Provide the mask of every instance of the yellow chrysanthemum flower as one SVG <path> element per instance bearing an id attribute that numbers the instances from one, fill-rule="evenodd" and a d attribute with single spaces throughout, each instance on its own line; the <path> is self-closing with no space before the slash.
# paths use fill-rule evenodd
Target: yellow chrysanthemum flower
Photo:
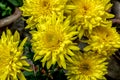
<path id="1" fill-rule="evenodd" d="M 74 10 L 73 11 L 71 14 L 73 17 L 73 22 L 74 24 L 78 24 L 79 26 L 78 30 L 80 31 L 79 38 L 81 38 L 84 33 L 84 31 L 89 31 L 87 32 L 91 33 L 93 28 L 101 25 L 102 26 L 110 25 L 109 26 L 113 23 L 110 21 L 106 19 L 109 19 L 114 17 L 114 15 L 109 13 L 108 12 L 108 11 L 112 5 L 110 2 L 109 4 L 110 0 L 71 0 L 71 3 L 69 4 L 72 4 L 76 6 L 76 9 Z"/>
<path id="2" fill-rule="evenodd" d="M 53 13 L 54 14 L 58 15 L 62 13 L 63 13 L 64 7 L 66 3 L 67 0 L 24 0 L 24 2 L 22 3 L 24 3 L 22 7 L 19 8 L 23 11 L 23 14 L 21 15 L 25 16 L 29 16 L 30 18 L 26 21 L 28 25 L 26 28 L 31 28 L 31 29 L 35 27 L 34 25 L 38 26 L 36 24 L 40 23 L 40 24 L 45 22 L 45 20 L 46 22 L 48 18 L 49 19 Z"/>
<path id="3" fill-rule="evenodd" d="M 106 58 L 102 58 L 98 55 L 94 55 L 94 54 L 93 52 L 83 53 L 78 52 L 75 56 L 72 57 L 73 62 L 68 62 L 67 65 L 66 69 L 67 71 L 66 73 L 68 80 L 105 80 L 105 77 L 104 76 L 107 72 L 107 66 L 108 62 L 105 62 Z"/>
<path id="4" fill-rule="evenodd" d="M 35 61 L 39 59 L 43 59 L 41 61 L 44 67 L 45 63 L 47 64 L 47 68 L 50 68 L 52 64 L 55 64 L 57 62 L 60 67 L 66 68 L 66 61 L 65 61 L 66 59 L 70 61 L 72 61 L 70 57 L 74 55 L 73 51 L 79 50 L 79 48 L 76 44 L 72 42 L 75 38 L 76 39 L 75 35 L 79 34 L 78 33 L 76 30 L 76 26 L 69 26 L 70 22 L 70 18 L 68 18 L 65 20 L 64 20 L 61 18 L 57 18 L 57 20 L 54 16 L 53 18 L 44 24 L 39 26 L 42 26 L 38 28 L 37 31 L 33 31 L 31 32 L 32 36 L 32 41 L 31 39 L 32 44 L 32 48 L 35 53 L 34 58 Z"/>
<path id="5" fill-rule="evenodd" d="M 110 56 L 112 54 L 119 48 L 120 48 L 120 35 L 116 32 L 116 28 L 114 27 L 110 28 L 112 27 L 98 27 L 94 28 L 91 34 L 88 38 L 89 38 L 88 43 L 89 45 L 83 49 L 86 51 L 91 50 L 96 51 L 101 54 L 106 56 Z"/>
<path id="6" fill-rule="evenodd" d="M 26 37 L 21 43 L 20 45 L 20 36 L 18 32 L 16 31 L 13 36 L 11 32 L 8 28 L 6 31 L 6 32 L 7 33 L 3 32 L 0 40 L 0 80 L 26 80 L 21 70 L 26 70 L 24 69 L 28 70 L 23 66 L 29 66 L 29 64 L 25 61 L 26 57 L 21 55 L 24 53 L 23 52 L 23 46 L 27 39 Z"/>

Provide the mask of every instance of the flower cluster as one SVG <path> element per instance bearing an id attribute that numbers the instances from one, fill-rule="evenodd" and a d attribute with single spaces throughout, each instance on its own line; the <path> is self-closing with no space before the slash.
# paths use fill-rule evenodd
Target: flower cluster
<path id="1" fill-rule="evenodd" d="M 111 24 L 112 24 L 110 20 L 107 20 L 114 17 L 114 15 L 109 13 L 108 12 L 108 11 L 112 5 L 112 4 L 108 2 L 111 0 L 71 0 L 70 4 L 71 2 L 71 4 L 76 6 L 76 10 L 75 8 L 71 14 L 73 18 L 74 16 L 73 20 L 73 24 L 78 24 L 79 27 L 78 28 L 79 32 L 83 32 L 81 35 L 81 33 L 79 34 L 79 38 L 81 38 L 85 31 L 89 32 L 90 34 L 92 31 L 92 29 L 98 26 L 102 26 L 106 27 L 107 26 L 111 26 Z"/>
<path id="2" fill-rule="evenodd" d="M 118 33 L 117 32 L 115 27 L 112 27 L 112 23 L 111 18 L 115 17 L 114 16 L 114 15 L 109 13 L 109 9 L 110 9 L 112 5 L 109 0 L 24 0 L 24 4 L 20 8 L 23 12 L 23 16 L 28 18 L 26 21 L 27 25 L 26 28 L 31 30 L 30 32 L 32 36 L 31 42 L 32 46 L 32 50 L 33 50 L 35 54 L 33 58 L 35 62 L 37 60 L 38 60 L 43 63 L 42 64 L 43 67 L 47 66 L 47 69 L 50 69 L 52 65 L 58 64 L 58 66 L 65 69 L 66 71 L 67 78 L 70 80 L 95 80 L 100 79 L 105 80 L 105 79 L 104 75 L 107 74 L 107 64 L 108 64 L 107 60 L 114 52 L 120 48 L 120 37 Z M 81 53 L 79 46 L 78 48 L 78 41 L 83 43 L 87 43 L 87 45 L 83 48 Z M 87 37 L 87 39 L 83 38 Z"/>
<path id="3" fill-rule="evenodd" d="M 0 67 L 1 65 L 0 72 L 0 80 L 26 80 L 21 70 L 27 70 L 29 69 L 25 68 L 25 66 L 29 66 L 29 65 L 26 60 L 27 57 L 25 56 L 23 56 L 23 47 L 27 39 L 26 37 L 21 43 L 20 40 L 20 36 L 18 32 L 16 31 L 13 36 L 11 32 L 8 28 L 6 31 L 6 32 L 7 33 L 3 32 L 0 40 L 0 55 L 1 53 L 0 58 Z"/>

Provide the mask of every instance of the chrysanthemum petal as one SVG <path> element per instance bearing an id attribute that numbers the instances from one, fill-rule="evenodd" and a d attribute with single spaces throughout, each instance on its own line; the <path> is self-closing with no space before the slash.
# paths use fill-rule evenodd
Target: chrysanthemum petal
<path id="1" fill-rule="evenodd" d="M 21 71 L 18 75 L 19 79 L 22 80 L 26 80 L 26 79 Z"/>
<path id="2" fill-rule="evenodd" d="M 20 42 L 20 36 L 18 32 L 15 32 L 12 36 L 12 33 L 8 28 L 5 33 L 4 31 L 2 34 L 2 36 L 0 40 L 0 54 L 1 52 L 0 59 L 0 66 L 1 64 L 0 73 L 0 80 L 18 80 L 18 77 L 17 77 L 20 72 L 21 72 L 19 80 L 20 79 L 25 80 L 24 75 L 23 76 L 21 70 L 24 70 L 24 66 L 29 66 L 29 65 L 26 61 L 25 59 L 27 58 L 24 56 L 22 56 L 23 52 L 23 46 L 25 43 L 26 39 L 25 41 L 23 41 L 24 43 L 22 43 L 22 46 L 19 45 L 21 45 Z M 7 50 L 4 50 L 5 49 Z"/>
<path id="3" fill-rule="evenodd" d="M 69 46 L 69 49 L 74 50 L 80 50 L 80 48 L 76 46 Z"/>

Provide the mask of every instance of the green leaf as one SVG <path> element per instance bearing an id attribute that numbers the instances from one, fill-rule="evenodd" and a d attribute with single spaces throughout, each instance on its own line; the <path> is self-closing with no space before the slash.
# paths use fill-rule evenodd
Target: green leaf
<path id="1" fill-rule="evenodd" d="M 6 5 L 2 3 L 0 3 L 0 9 L 4 10 L 6 7 Z"/>
<path id="2" fill-rule="evenodd" d="M 17 7 L 19 7 L 23 5 L 23 0 L 8 0 L 8 2 Z"/>
<path id="3" fill-rule="evenodd" d="M 34 74 L 34 72 L 33 71 L 29 72 L 27 71 L 25 71 L 22 73 L 26 76 L 33 76 Z"/>

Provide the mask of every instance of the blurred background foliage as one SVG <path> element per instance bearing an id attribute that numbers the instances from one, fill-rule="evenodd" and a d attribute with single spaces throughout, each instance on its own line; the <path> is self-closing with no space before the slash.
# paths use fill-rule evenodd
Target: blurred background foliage
<path id="1" fill-rule="evenodd" d="M 10 15 L 14 12 L 15 8 L 15 7 L 19 7 L 23 5 L 23 0 L 0 0 L 0 18 L 3 18 Z"/>

